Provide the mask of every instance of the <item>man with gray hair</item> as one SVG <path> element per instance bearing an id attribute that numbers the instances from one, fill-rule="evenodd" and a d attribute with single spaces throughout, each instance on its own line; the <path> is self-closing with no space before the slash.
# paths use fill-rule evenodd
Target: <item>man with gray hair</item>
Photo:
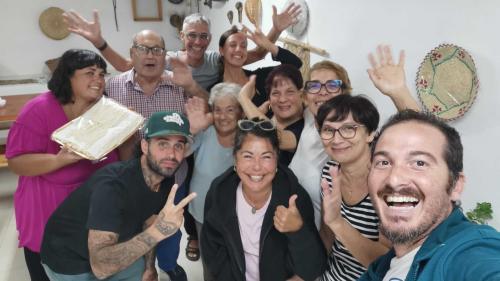
<path id="1" fill-rule="evenodd" d="M 180 38 L 184 46 L 182 51 L 167 52 L 167 57 L 175 57 L 179 58 L 181 62 L 187 65 L 191 68 L 193 77 L 201 87 L 207 89 L 218 81 L 219 77 L 219 63 L 220 55 L 218 51 L 207 51 L 208 46 L 212 38 L 210 30 L 210 20 L 198 12 L 187 16 L 184 20 Z M 63 14 L 64 19 L 68 25 L 68 30 L 83 37 L 92 43 L 101 53 L 114 68 L 120 71 L 126 71 L 132 68 L 132 61 L 126 59 L 116 52 L 102 37 L 98 13 L 95 9 L 93 13 L 94 20 L 90 22 L 74 11 L 70 11 Z M 274 5 L 272 19 L 273 25 L 267 36 L 271 42 L 276 42 L 281 32 L 293 24 L 297 22 L 297 17 L 300 13 L 300 6 L 291 3 L 283 12 L 278 14 Z M 247 65 L 261 59 L 267 54 L 266 50 L 260 48 L 256 48 L 248 52 Z M 167 64 L 167 69 L 170 69 L 171 65 Z"/>
<path id="2" fill-rule="evenodd" d="M 465 184 L 465 177 L 463 173 L 463 149 L 459 134 L 456 130 L 428 113 L 419 113 L 408 110 L 395 115 L 382 127 L 379 139 L 372 145 L 372 162 L 368 180 L 369 193 L 381 222 L 380 232 L 392 242 L 394 248 L 370 265 L 367 271 L 359 280 L 364 281 L 372 280 L 395 281 L 401 280 L 466 281 L 500 280 L 500 233 L 487 225 L 477 225 L 467 220 L 459 206 L 459 200 Z"/>

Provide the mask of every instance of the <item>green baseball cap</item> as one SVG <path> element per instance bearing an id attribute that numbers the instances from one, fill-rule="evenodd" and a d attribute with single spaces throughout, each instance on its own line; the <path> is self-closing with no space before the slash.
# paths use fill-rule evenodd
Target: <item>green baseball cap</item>
<path id="1" fill-rule="evenodd" d="M 193 143 L 193 138 L 190 132 L 190 124 L 188 118 L 183 114 L 179 112 L 173 111 L 160 111 L 152 114 L 147 123 L 144 129 L 144 138 L 149 139 L 155 137 L 163 136 L 174 135 L 184 136 L 188 142 Z"/>

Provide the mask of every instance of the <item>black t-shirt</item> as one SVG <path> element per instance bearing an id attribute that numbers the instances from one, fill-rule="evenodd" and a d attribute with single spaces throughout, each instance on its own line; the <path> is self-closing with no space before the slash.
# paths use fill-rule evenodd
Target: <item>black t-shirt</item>
<path id="1" fill-rule="evenodd" d="M 295 136 L 297 143 L 298 144 L 301 134 L 302 131 L 304 127 L 304 120 L 303 118 L 295 122 L 284 128 L 284 130 L 288 130 L 292 132 Z M 279 162 L 284 165 L 287 166 L 289 165 L 295 153 L 296 149 L 292 151 L 279 150 Z"/>
<path id="2" fill-rule="evenodd" d="M 61 274 L 79 274 L 91 271 L 88 248 L 88 229 L 113 232 L 119 234 L 119 242 L 127 241 L 142 231 L 144 222 L 152 215 L 158 213 L 164 206 L 171 187 L 175 181 L 173 177 L 164 179 L 158 192 L 151 191 L 144 181 L 139 158 L 123 162 L 113 163 L 99 170 L 89 179 L 69 196 L 56 210 L 49 219 L 45 229 L 41 250 L 42 262 L 46 264 L 54 271 Z"/>

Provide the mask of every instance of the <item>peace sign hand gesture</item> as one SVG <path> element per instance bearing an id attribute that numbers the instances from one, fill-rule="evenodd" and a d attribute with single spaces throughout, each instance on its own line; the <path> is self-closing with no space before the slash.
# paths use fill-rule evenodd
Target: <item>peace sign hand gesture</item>
<path id="1" fill-rule="evenodd" d="M 184 208 L 196 195 L 196 193 L 191 193 L 182 200 L 176 205 L 174 203 L 174 199 L 178 188 L 178 184 L 174 184 L 171 189 L 169 194 L 165 205 L 156 218 L 152 226 L 151 227 L 155 230 L 154 235 L 158 240 L 162 240 L 174 234 L 180 227 L 182 225 Z"/>

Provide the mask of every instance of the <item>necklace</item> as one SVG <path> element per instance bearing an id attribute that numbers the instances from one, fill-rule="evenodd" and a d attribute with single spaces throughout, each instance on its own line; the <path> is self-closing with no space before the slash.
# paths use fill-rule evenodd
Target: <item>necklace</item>
<path id="1" fill-rule="evenodd" d="M 242 189 L 242 194 L 245 200 L 251 207 L 251 213 L 254 214 L 255 214 L 257 210 L 256 205 L 257 204 L 255 204 L 248 198 L 243 190 Z"/>
<path id="2" fill-rule="evenodd" d="M 251 207 L 251 213 L 255 215 L 258 209 L 256 204 L 246 196 L 245 192 L 242 189 L 242 193 L 245 200 Z M 265 206 L 270 199 L 272 192 L 270 192 L 268 196 L 268 197 L 264 203 L 261 207 Z"/>

